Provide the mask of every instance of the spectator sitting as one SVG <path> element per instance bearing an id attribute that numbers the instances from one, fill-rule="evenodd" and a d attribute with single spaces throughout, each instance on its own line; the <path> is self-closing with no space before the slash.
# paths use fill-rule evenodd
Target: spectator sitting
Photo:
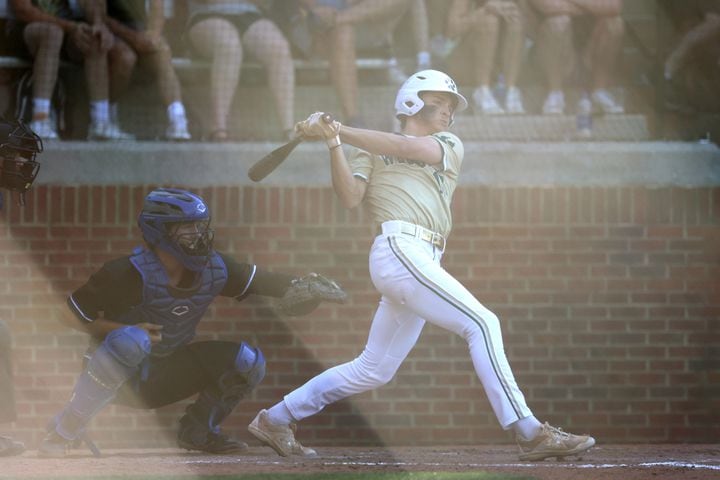
<path id="1" fill-rule="evenodd" d="M 284 138 L 290 138 L 293 134 L 294 123 L 293 118 L 295 73 L 289 45 L 279 28 L 263 14 L 258 5 L 261 1 L 188 0 L 188 38 L 193 49 L 199 54 L 212 60 L 211 75 L 211 87 L 212 129 L 208 137 L 213 141 L 228 141 L 228 117 L 239 79 L 244 50 L 253 55 L 266 69 L 271 90 Z"/>
<path id="2" fill-rule="evenodd" d="M 623 113 L 623 107 L 616 102 L 608 90 L 612 73 L 621 45 L 625 25 L 621 16 L 622 0 L 529 0 L 540 16 L 538 40 L 538 54 L 547 78 L 549 92 L 543 106 L 543 114 L 564 114 L 565 102 L 563 90 L 563 81 L 575 68 L 572 25 L 582 17 L 592 17 L 594 24 L 582 59 L 580 67 L 591 72 L 591 100 L 605 113 L 614 114 Z"/>
<path id="3" fill-rule="evenodd" d="M 147 63 L 157 78 L 161 97 L 167 113 L 168 123 L 165 136 L 169 140 L 190 140 L 185 109 L 181 97 L 180 84 L 172 65 L 172 53 L 168 44 L 162 34 L 165 20 L 163 9 L 163 0 L 151 0 L 147 12 L 145 0 L 108 0 L 107 24 L 116 37 L 112 53 L 125 58 L 127 63 L 135 64 L 138 57 Z M 133 68 L 130 66 L 117 74 L 111 85 L 111 100 L 117 100 L 127 89 Z M 113 101 L 110 106 L 111 116 L 117 116 L 117 103 Z"/>
<path id="4" fill-rule="evenodd" d="M 670 90 L 666 103 L 673 109 L 681 110 L 712 111 L 720 111 L 720 102 L 717 95 L 717 88 L 720 83 L 720 0 L 695 0 L 683 2 L 665 1 L 661 4 L 679 32 L 680 37 L 668 55 L 664 65 L 664 77 L 669 83 Z"/>
<path id="5" fill-rule="evenodd" d="M 50 117 L 50 100 L 58 75 L 61 52 L 71 61 L 83 62 L 90 99 L 90 114 L 91 122 L 88 133 L 88 140 L 123 140 L 133 137 L 122 131 L 117 123 L 110 117 L 109 98 L 109 72 L 122 71 L 122 66 L 117 63 L 117 57 L 109 56 L 109 52 L 113 45 L 113 36 L 104 23 L 105 1 L 99 0 L 77 2 L 83 11 L 72 11 L 67 0 L 44 1 L 22 0 L 9 0 L 16 17 L 22 24 L 17 26 L 33 59 L 33 114 L 30 126 L 42 139 L 58 139 L 57 130 Z"/>
<path id="6" fill-rule="evenodd" d="M 356 46 L 366 42 L 356 40 L 356 34 L 361 32 L 355 28 L 363 24 L 363 36 L 375 41 L 379 40 L 386 43 L 393 29 L 410 4 L 410 0 L 301 0 L 297 5 L 289 5 L 282 1 L 276 3 L 277 11 L 288 16 L 290 32 L 294 30 L 295 34 L 289 33 L 296 47 L 307 55 L 317 55 L 329 58 L 331 80 L 337 94 L 345 124 L 349 126 L 365 126 L 359 115 L 358 96 L 358 79 Z M 297 26 L 308 26 L 307 31 L 298 29 Z M 283 8 L 292 6 L 297 8 Z M 303 34 L 308 34 L 308 39 Z"/>
<path id="7" fill-rule="evenodd" d="M 449 11 L 447 32 L 450 37 L 466 37 L 471 40 L 474 59 L 474 75 L 477 87 L 473 94 L 473 101 L 482 114 L 523 114 L 524 110 L 521 94 L 517 86 L 517 80 L 523 53 L 525 33 L 523 15 L 517 0 L 491 0 L 485 1 L 463 0 L 453 0 Z M 505 102 L 505 108 L 501 107 L 490 88 L 490 80 L 495 58 L 500 42 L 501 28 L 502 30 L 502 58 L 503 74 L 507 87 Z"/>

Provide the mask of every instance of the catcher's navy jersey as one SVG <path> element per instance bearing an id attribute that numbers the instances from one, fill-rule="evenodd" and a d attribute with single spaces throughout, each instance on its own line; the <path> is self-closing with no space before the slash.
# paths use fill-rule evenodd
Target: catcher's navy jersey
<path id="1" fill-rule="evenodd" d="M 119 321 L 121 317 L 133 308 L 141 304 L 143 300 L 143 280 L 141 275 L 131 262 L 128 255 L 106 263 L 69 297 L 68 304 L 72 312 L 83 321 L 90 322 L 101 316 L 110 320 Z M 251 264 L 238 262 L 228 256 L 218 252 L 227 270 L 227 279 L 224 286 L 218 295 L 235 298 L 241 300 L 251 294 L 280 297 L 284 294 L 294 277 L 286 274 L 264 271 Z M 194 278 L 190 277 L 186 284 L 180 287 L 187 286 Z"/>

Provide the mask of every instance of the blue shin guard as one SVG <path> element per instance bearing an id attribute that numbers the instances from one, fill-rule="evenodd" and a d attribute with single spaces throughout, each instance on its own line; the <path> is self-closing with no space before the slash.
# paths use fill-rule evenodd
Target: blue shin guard
<path id="1" fill-rule="evenodd" d="M 200 392 L 197 401 L 186 408 L 186 414 L 180 421 L 181 426 L 179 434 L 179 439 L 182 446 L 193 445 L 202 446 L 210 434 L 219 435 L 220 430 L 219 425 L 234 409 L 244 396 L 250 392 L 261 382 L 265 375 L 265 358 L 259 349 L 251 347 L 244 342 L 240 345 L 232 370 L 225 372 L 215 384 Z M 209 451 L 207 448 L 197 448 Z"/>
<path id="2" fill-rule="evenodd" d="M 92 355 L 87 364 L 85 371 L 80 375 L 69 403 L 55 418 L 54 430 L 62 437 L 68 440 L 74 440 L 81 437 L 88 422 L 115 397 L 117 391 L 128 379 L 137 373 L 150 352 L 151 344 L 147 332 L 139 327 L 129 326 L 112 331 Z"/>

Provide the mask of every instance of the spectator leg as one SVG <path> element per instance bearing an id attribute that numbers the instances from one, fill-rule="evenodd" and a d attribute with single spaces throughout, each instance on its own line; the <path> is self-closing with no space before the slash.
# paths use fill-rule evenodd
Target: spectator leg
<path id="1" fill-rule="evenodd" d="M 538 53 L 547 79 L 549 91 L 561 90 L 564 80 L 573 67 L 574 53 L 571 33 L 571 17 L 567 15 L 558 15 L 545 18 L 540 25 L 538 44 Z"/>
<path id="2" fill-rule="evenodd" d="M 510 17 L 505 19 L 505 29 L 503 39 L 503 49 L 502 53 L 503 65 L 503 69 L 507 86 L 512 87 L 516 86 L 523 57 L 524 44 L 525 38 L 525 28 L 522 15 L 518 14 L 517 16 Z"/>
<path id="3" fill-rule="evenodd" d="M 712 42 L 720 42 L 720 15 L 712 13 L 708 13 L 705 17 L 704 21 L 689 31 L 682 39 L 678 45 L 671 53 L 665 63 L 665 74 L 667 78 L 672 78 L 684 65 L 692 54 Z"/>
<path id="4" fill-rule="evenodd" d="M 592 72 L 593 91 L 601 89 L 605 89 L 611 84 L 611 77 L 615 67 L 622 43 L 622 39 L 624 32 L 624 24 L 621 16 L 614 16 L 612 17 L 601 17 L 597 19 L 588 47 L 586 58 L 590 63 L 589 67 Z"/>
<path id="5" fill-rule="evenodd" d="M 156 51 L 148 54 L 147 61 L 150 66 L 157 81 L 163 105 L 167 106 L 177 101 L 181 101 L 181 87 L 176 73 L 172 65 L 172 52 L 165 39 L 162 39 L 162 46 Z"/>
<path id="6" fill-rule="evenodd" d="M 491 82 L 491 77 L 497 49 L 500 29 L 500 21 L 495 15 L 487 14 L 479 18 L 473 29 L 473 48 L 475 55 L 475 79 L 477 86 L 489 86 Z"/>
<path id="7" fill-rule="evenodd" d="M 243 43 L 251 54 L 262 63 L 267 72 L 271 91 L 274 98 L 277 113 L 283 131 L 286 135 L 292 132 L 294 124 L 294 103 L 295 75 L 293 62 L 288 42 L 278 28 L 271 21 L 263 19 L 257 21 L 251 25 L 243 37 Z"/>
<path id="8" fill-rule="evenodd" d="M 232 23 L 220 18 L 209 18 L 194 25 L 190 31 L 190 37 L 193 45 L 200 54 L 212 59 L 210 96 L 212 108 L 212 133 L 226 136 L 228 116 L 232 105 L 235 92 L 238 85 L 243 56 L 243 51 L 238 32 Z"/>
<path id="9" fill-rule="evenodd" d="M 60 27 L 50 23 L 38 22 L 29 24 L 23 31 L 24 41 L 34 58 L 33 69 L 33 98 L 40 99 L 50 99 L 57 80 L 60 60 L 60 51 L 63 41 L 64 34 Z M 50 112 L 33 112 L 33 119 L 46 119 Z"/>
<path id="10" fill-rule="evenodd" d="M 353 25 L 343 25 L 333 29 L 331 33 L 330 72 L 332 82 L 339 98 L 344 120 L 355 119 L 358 115 L 358 76 L 356 60 L 355 39 L 355 31 Z"/>
<path id="11" fill-rule="evenodd" d="M 84 67 L 85 65 L 85 73 L 89 96 L 91 102 L 106 101 L 109 99 L 109 90 L 108 61 L 107 52 L 103 52 L 98 48 L 94 48 L 85 58 Z"/>
<path id="12" fill-rule="evenodd" d="M 117 102 L 126 91 L 127 91 L 135 65 L 137 61 L 137 55 L 131 47 L 126 42 L 116 36 L 113 46 L 108 52 L 108 66 L 110 74 L 110 98 L 111 102 Z"/>

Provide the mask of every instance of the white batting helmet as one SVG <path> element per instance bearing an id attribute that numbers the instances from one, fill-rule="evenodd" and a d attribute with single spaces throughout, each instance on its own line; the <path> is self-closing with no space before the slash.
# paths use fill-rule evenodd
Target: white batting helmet
<path id="1" fill-rule="evenodd" d="M 447 92 L 456 96 L 458 102 L 455 111 L 461 111 L 467 108 L 468 104 L 467 100 L 459 93 L 456 85 L 452 78 L 443 72 L 435 70 L 424 70 L 411 75 L 403 84 L 398 91 L 395 102 L 396 116 L 402 115 L 413 116 L 423 108 L 424 104 L 418 93 L 422 92 L 429 91 L 438 92 Z"/>

